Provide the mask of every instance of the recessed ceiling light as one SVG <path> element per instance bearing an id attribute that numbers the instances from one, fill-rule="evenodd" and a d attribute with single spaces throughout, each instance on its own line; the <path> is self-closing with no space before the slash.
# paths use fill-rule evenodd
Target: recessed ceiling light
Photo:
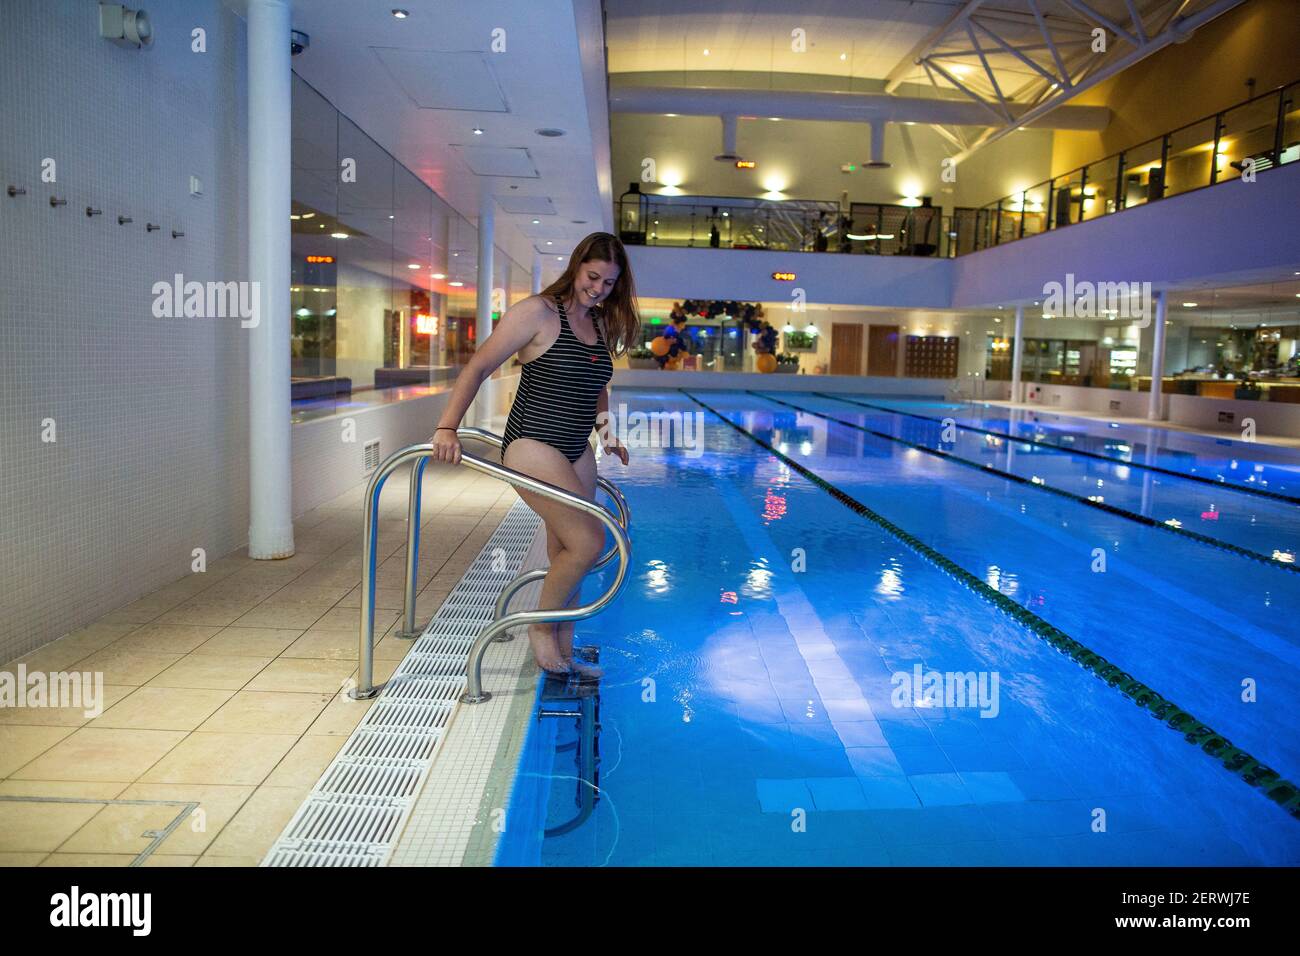
<path id="1" fill-rule="evenodd" d="M 404 9 L 392 9 L 391 13 L 394 18 L 401 19 L 405 19 L 409 16 L 409 12 Z"/>
<path id="2" fill-rule="evenodd" d="M 1194 308 L 1198 306 L 1198 303 L 1194 302 L 1183 302 L 1181 307 L 1188 308 Z"/>
<path id="3" fill-rule="evenodd" d="M 296 214 L 291 214 L 290 217 L 291 220 L 298 220 L 301 218 L 300 215 Z"/>
<path id="4" fill-rule="evenodd" d="M 430 277 L 436 280 L 441 280 L 446 278 L 446 275 L 442 273 L 432 273 Z"/>
<path id="5" fill-rule="evenodd" d="M 349 238 L 349 234 L 342 232 L 331 233 L 331 238 L 340 239 L 340 240 Z"/>
<path id="6" fill-rule="evenodd" d="M 421 268 L 420 264 L 416 263 L 409 263 L 408 268 L 413 270 L 417 270 Z"/>
<path id="7" fill-rule="evenodd" d="M 473 128 L 472 132 L 475 135 L 483 135 L 484 131 L 482 128 Z"/>
<path id="8" fill-rule="evenodd" d="M 301 214 L 301 219 L 305 220 L 314 218 L 317 213 L 311 212 L 307 213 Z"/>
<path id="9" fill-rule="evenodd" d="M 535 218 L 531 220 L 532 224 L 538 224 L 540 223 L 540 219 Z"/>
<path id="10" fill-rule="evenodd" d="M 707 56 L 710 55 L 710 51 L 708 48 L 704 48 L 706 49 L 703 49 L 703 55 Z"/>
<path id="11" fill-rule="evenodd" d="M 548 246 L 553 244 L 553 242 L 548 240 L 546 243 Z"/>
<path id="12" fill-rule="evenodd" d="M 549 128 L 543 127 L 535 130 L 536 134 L 544 137 L 548 137 L 552 138 L 564 136 L 567 131 L 556 128 Z"/>
<path id="13" fill-rule="evenodd" d="M 461 281 L 453 281 L 448 284 L 453 287 L 463 287 L 464 283 Z"/>
<path id="14" fill-rule="evenodd" d="M 558 255 L 556 257 L 557 260 L 562 260 L 563 258 L 562 256 Z"/>

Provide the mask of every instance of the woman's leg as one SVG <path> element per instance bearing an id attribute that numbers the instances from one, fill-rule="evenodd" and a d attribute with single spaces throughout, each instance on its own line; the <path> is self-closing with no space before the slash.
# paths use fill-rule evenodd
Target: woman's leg
<path id="1" fill-rule="evenodd" d="M 572 465 L 584 490 L 584 497 L 588 500 L 595 502 L 597 469 L 594 452 L 590 447 L 579 460 Z M 559 653 L 567 661 L 572 662 L 572 650 L 574 638 L 575 622 L 564 622 L 556 624 L 556 637 Z M 583 579 L 579 579 L 578 584 L 565 603 L 564 607 L 573 607 L 577 605 Z M 548 528 L 548 555 L 552 535 Z M 603 528 L 601 533 L 603 544 L 604 534 Z"/>
<path id="2" fill-rule="evenodd" d="M 550 569 L 544 579 L 538 609 L 564 608 L 584 576 L 599 557 L 604 544 L 604 530 L 599 521 L 564 504 L 523 489 L 516 489 L 521 497 L 544 521 L 547 528 Z M 561 488 L 581 497 L 588 497 L 586 485 L 564 455 L 551 446 L 533 439 L 519 438 L 510 443 L 503 463 L 508 467 Z M 559 651 L 554 624 L 535 624 L 529 627 L 529 639 L 538 665 L 548 671 L 563 671 L 567 669 L 567 660 Z"/>

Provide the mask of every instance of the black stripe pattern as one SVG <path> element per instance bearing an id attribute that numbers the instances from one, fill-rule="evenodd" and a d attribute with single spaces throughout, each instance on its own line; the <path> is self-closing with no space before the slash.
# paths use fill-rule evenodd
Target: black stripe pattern
<path id="1" fill-rule="evenodd" d="M 598 323 L 593 323 L 597 338 L 596 345 L 581 342 L 572 331 L 561 299 L 556 296 L 560 320 L 560 333 L 554 343 L 539 357 L 523 365 L 519 387 L 506 424 L 502 454 L 516 438 L 528 438 L 543 442 L 559 450 L 570 463 L 575 463 L 586 452 L 596 420 L 598 398 L 612 377 L 612 362 Z"/>

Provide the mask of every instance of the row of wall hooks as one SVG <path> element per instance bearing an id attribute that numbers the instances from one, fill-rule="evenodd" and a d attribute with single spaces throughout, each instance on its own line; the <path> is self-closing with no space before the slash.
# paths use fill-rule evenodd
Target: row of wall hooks
<path id="1" fill-rule="evenodd" d="M 14 198 L 27 195 L 27 189 L 10 184 L 6 190 L 9 197 Z M 67 205 L 69 200 L 52 195 L 48 198 L 50 206 L 54 208 Z M 85 206 L 85 213 L 88 218 L 102 215 L 102 210 L 91 206 Z M 133 223 L 133 218 L 125 215 L 117 215 L 117 223 L 121 226 Z M 162 229 L 161 225 L 146 222 L 146 232 L 151 233 Z M 174 240 L 185 236 L 184 232 L 173 228 L 170 233 Z"/>

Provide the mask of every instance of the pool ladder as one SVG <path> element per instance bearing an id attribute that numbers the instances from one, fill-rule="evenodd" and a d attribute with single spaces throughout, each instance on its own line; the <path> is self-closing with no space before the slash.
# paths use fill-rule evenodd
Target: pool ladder
<path id="1" fill-rule="evenodd" d="M 599 679 L 589 680 L 570 674 L 546 674 L 541 691 L 537 718 L 570 718 L 576 721 L 577 740 L 557 746 L 556 753 L 575 751 L 576 777 L 575 803 L 579 807 L 576 816 L 561 824 L 543 831 L 546 838 L 564 835 L 578 828 L 590 818 L 600 797 L 599 776 L 600 691 Z M 598 663 L 599 653 L 597 647 L 574 647 L 574 654 L 590 665 Z"/>
<path id="2" fill-rule="evenodd" d="M 631 515 L 625 498 L 613 483 L 599 475 L 596 483 L 614 503 L 614 512 L 551 484 L 462 451 L 461 465 L 556 501 L 597 518 L 613 536 L 613 544 L 591 569 L 596 571 L 618 557 L 615 579 L 594 602 L 571 608 L 507 612 L 509 601 L 521 588 L 546 576 L 545 567 L 525 572 L 507 584 L 496 601 L 492 620 L 479 634 L 470 648 L 466 671 L 466 689 L 459 701 L 475 705 L 492 698 L 483 688 L 481 672 L 483 654 L 493 641 L 510 641 L 509 628 L 533 623 L 578 621 L 595 615 L 612 601 L 624 583 L 630 563 L 630 542 L 627 531 Z M 385 460 L 370 478 L 365 496 L 363 538 L 363 571 L 360 600 L 359 668 L 356 686 L 348 694 L 355 700 L 371 699 L 379 693 L 373 682 L 375 592 L 379 503 L 384 484 L 394 471 L 411 462 L 407 526 L 407 544 L 402 631 L 396 636 L 413 641 L 423 633 L 416 626 L 416 584 L 419 543 L 422 479 L 425 467 L 435 453 L 433 444 L 423 443 L 402 448 Z M 458 439 L 479 441 L 502 449 L 505 439 L 487 430 L 468 426 L 457 429 Z"/>

